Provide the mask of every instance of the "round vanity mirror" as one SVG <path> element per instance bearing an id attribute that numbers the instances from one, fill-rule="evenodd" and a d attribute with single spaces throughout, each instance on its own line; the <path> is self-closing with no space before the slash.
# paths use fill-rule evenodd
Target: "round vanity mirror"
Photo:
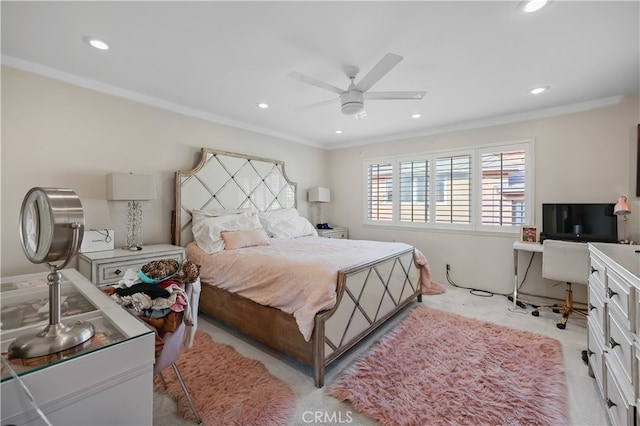
<path id="1" fill-rule="evenodd" d="M 31 189 L 26 195 L 22 205 L 20 216 L 20 233 L 23 249 L 28 259 L 34 263 L 38 263 L 67 260 L 76 253 L 82 238 L 84 227 L 84 220 L 83 209 L 79 198 L 71 189 L 43 188 L 36 187 Z M 75 250 L 73 238 L 76 233 L 80 240 Z"/>
<path id="2" fill-rule="evenodd" d="M 95 333 L 94 325 L 89 322 L 77 321 L 70 325 L 62 324 L 61 319 L 61 303 L 60 290 L 62 278 L 60 271 L 78 251 L 82 242 L 84 230 L 84 212 L 79 198 L 71 189 L 45 188 L 35 187 L 28 192 L 24 199 L 20 214 L 20 234 L 23 250 L 29 260 L 34 263 L 48 263 L 51 272 L 47 275 L 49 295 L 49 325 L 41 332 L 18 336 L 8 347 L 9 358 L 30 358 L 60 352 L 83 343 L 90 339 Z M 58 266 L 50 262 L 62 261 Z"/>

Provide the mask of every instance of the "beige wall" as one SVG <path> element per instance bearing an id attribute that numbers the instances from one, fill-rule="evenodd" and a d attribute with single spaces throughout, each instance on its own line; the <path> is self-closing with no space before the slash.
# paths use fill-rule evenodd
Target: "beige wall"
<path id="1" fill-rule="evenodd" d="M 2 67 L 1 232 L 1 276 L 44 271 L 46 267 L 29 263 L 21 249 L 17 225 L 20 206 L 24 195 L 33 186 L 69 187 L 77 192 L 83 203 L 87 228 L 116 228 L 116 247 L 124 243 L 124 203 L 107 202 L 105 176 L 112 172 L 154 173 L 158 183 L 158 199 L 144 203 L 144 243 L 170 242 L 170 217 L 173 206 L 173 172 L 193 167 L 201 146 L 284 160 L 288 176 L 298 183 L 298 205 L 303 215 L 312 218 L 313 212 L 306 203 L 306 189 L 320 184 L 332 190 L 332 202 L 322 208 L 324 221 L 349 227 L 352 238 L 403 241 L 416 246 L 427 255 L 436 281 L 445 283 L 445 264 L 450 263 L 454 280 L 462 285 L 504 293 L 512 291 L 512 243 L 518 237 L 436 231 L 379 229 L 363 226 L 363 160 L 369 158 L 533 138 L 535 142 L 535 222 L 539 227 L 542 202 L 614 202 L 619 195 L 628 195 L 633 210 L 626 229 L 633 239 L 640 240 L 640 200 L 635 195 L 636 126 L 640 121 L 639 96 L 626 97 L 620 105 L 555 117 L 336 150 L 326 151 L 271 137 L 190 117 L 103 94 L 7 67 Z M 540 280 L 540 262 L 536 257 L 523 291 L 541 294 L 562 295 L 563 287 L 550 288 L 551 283 Z M 529 256 L 523 256 L 521 270 L 525 267 Z"/>
<path id="2" fill-rule="evenodd" d="M 527 139 L 532 138 L 535 142 L 535 223 L 541 227 L 541 204 L 547 202 L 615 202 L 619 195 L 628 195 L 633 212 L 627 224 L 627 232 L 636 241 L 640 240 L 640 199 L 635 196 L 635 176 L 637 141 L 637 126 L 640 121 L 639 96 L 632 96 L 624 99 L 620 105 L 595 110 L 483 128 L 330 151 L 329 156 L 331 171 L 329 186 L 332 190 L 332 202 L 328 207 L 329 218 L 337 224 L 349 227 L 350 237 L 403 241 L 418 247 L 426 255 L 436 281 L 445 283 L 445 264 L 450 263 L 453 279 L 460 285 L 509 294 L 513 288 L 513 257 L 512 244 L 517 238 L 516 234 L 503 236 L 440 231 L 381 229 L 363 225 L 364 211 L 363 180 L 365 159 L 378 157 Z M 551 283 L 540 279 L 540 263 L 537 255 L 522 291 L 540 294 L 562 295 L 564 285 L 549 289 Z M 525 255 L 523 262 L 529 260 L 529 255 Z"/>
<path id="3" fill-rule="evenodd" d="M 1 276 L 47 271 L 45 266 L 31 264 L 22 252 L 18 230 L 18 220 L 21 203 L 28 190 L 34 186 L 65 187 L 73 189 L 80 196 L 85 212 L 86 228 L 111 228 L 116 230 L 116 247 L 124 244 L 126 228 L 124 212 L 126 202 L 106 202 L 106 174 L 114 172 L 135 172 L 155 175 L 157 182 L 157 198 L 143 203 L 143 236 L 145 244 L 170 242 L 170 219 L 174 201 L 174 171 L 192 169 L 202 146 L 285 161 L 287 176 L 298 184 L 298 206 L 303 215 L 311 217 L 306 200 L 306 189 L 319 185 L 325 185 L 325 151 L 296 143 L 205 121 L 96 92 L 8 67 L 2 67 L 1 194 Z"/>

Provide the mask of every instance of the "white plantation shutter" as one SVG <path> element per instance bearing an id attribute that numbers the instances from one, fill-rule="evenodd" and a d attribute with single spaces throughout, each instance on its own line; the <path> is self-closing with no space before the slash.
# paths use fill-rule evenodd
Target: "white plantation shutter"
<path id="1" fill-rule="evenodd" d="M 394 218 L 392 217 L 393 207 L 393 168 L 391 163 L 382 163 L 378 164 L 371 164 L 368 166 L 367 181 L 367 219 L 375 221 L 390 221 Z"/>
<path id="2" fill-rule="evenodd" d="M 481 224 L 489 226 L 522 226 L 525 222 L 527 205 L 526 200 L 527 193 L 526 188 L 526 151 L 524 147 L 508 147 L 504 149 L 486 149 L 481 152 Z"/>
<path id="3" fill-rule="evenodd" d="M 522 141 L 473 147 L 453 151 L 404 155 L 390 158 L 365 160 L 366 180 L 366 222 L 370 225 L 398 226 L 408 228 L 430 228 L 509 233 L 518 232 L 522 224 L 533 223 L 533 140 Z"/>
<path id="4" fill-rule="evenodd" d="M 429 160 L 417 160 L 415 161 L 401 161 L 399 166 L 400 170 L 399 190 L 400 196 L 400 222 L 420 222 L 425 223 L 429 222 Z"/>
<path id="5" fill-rule="evenodd" d="M 436 196 L 437 202 L 435 219 L 436 223 L 462 224 L 471 224 L 471 195 L 472 185 L 471 154 L 464 154 L 454 156 L 436 158 Z"/>

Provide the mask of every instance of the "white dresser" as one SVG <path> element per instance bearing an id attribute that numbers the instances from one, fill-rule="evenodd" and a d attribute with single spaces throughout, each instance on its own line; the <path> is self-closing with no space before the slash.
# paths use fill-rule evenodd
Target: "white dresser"
<path id="1" fill-rule="evenodd" d="M 589 243 L 590 259 L 588 337 L 589 368 L 599 387 L 611 422 L 615 425 L 629 425 L 640 424 L 640 374 L 640 246 L 600 243 Z"/>
<path id="2" fill-rule="evenodd" d="M 23 359 L 8 359 L 7 350 L 12 341 L 19 336 L 40 331 L 48 324 L 48 309 L 43 309 L 49 300 L 47 280 L 47 272 L 1 279 L 2 329 L 0 333 L 2 349 L 1 407 L 2 425 L 41 425 L 45 423 L 13 375 L 12 370 L 32 394 L 37 406 L 53 425 L 151 425 L 153 418 L 153 366 L 155 361 L 154 348 L 154 332 L 145 324 L 130 314 L 74 269 L 61 270 L 61 321 L 67 325 L 77 321 L 89 321 L 95 326 L 95 337 L 82 344 L 55 354 Z"/>

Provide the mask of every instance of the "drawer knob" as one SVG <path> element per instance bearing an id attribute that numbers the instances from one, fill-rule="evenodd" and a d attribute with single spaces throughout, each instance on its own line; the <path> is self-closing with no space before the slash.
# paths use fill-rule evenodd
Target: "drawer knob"
<path id="1" fill-rule="evenodd" d="M 611 298 L 619 293 L 615 292 L 610 288 L 609 287 L 607 291 L 608 293 L 608 297 Z"/>
<path id="2" fill-rule="evenodd" d="M 591 311 L 598 308 L 595 307 L 597 306 L 595 306 L 590 303 L 589 304 L 589 311 Z"/>
<path id="3" fill-rule="evenodd" d="M 617 404 L 616 404 L 608 398 L 606 402 L 606 403 L 609 409 L 610 408 L 617 406 Z"/>
<path id="4" fill-rule="evenodd" d="M 114 272 L 115 275 L 119 275 L 123 272 L 119 269 L 116 269 Z"/>
<path id="5" fill-rule="evenodd" d="M 595 269 L 592 265 L 591 267 L 591 273 L 593 274 L 594 272 L 598 272 L 598 269 Z"/>
<path id="6" fill-rule="evenodd" d="M 620 344 L 615 341 L 611 336 L 609 340 L 609 341 L 612 349 L 616 347 L 616 346 L 620 346 Z"/>

